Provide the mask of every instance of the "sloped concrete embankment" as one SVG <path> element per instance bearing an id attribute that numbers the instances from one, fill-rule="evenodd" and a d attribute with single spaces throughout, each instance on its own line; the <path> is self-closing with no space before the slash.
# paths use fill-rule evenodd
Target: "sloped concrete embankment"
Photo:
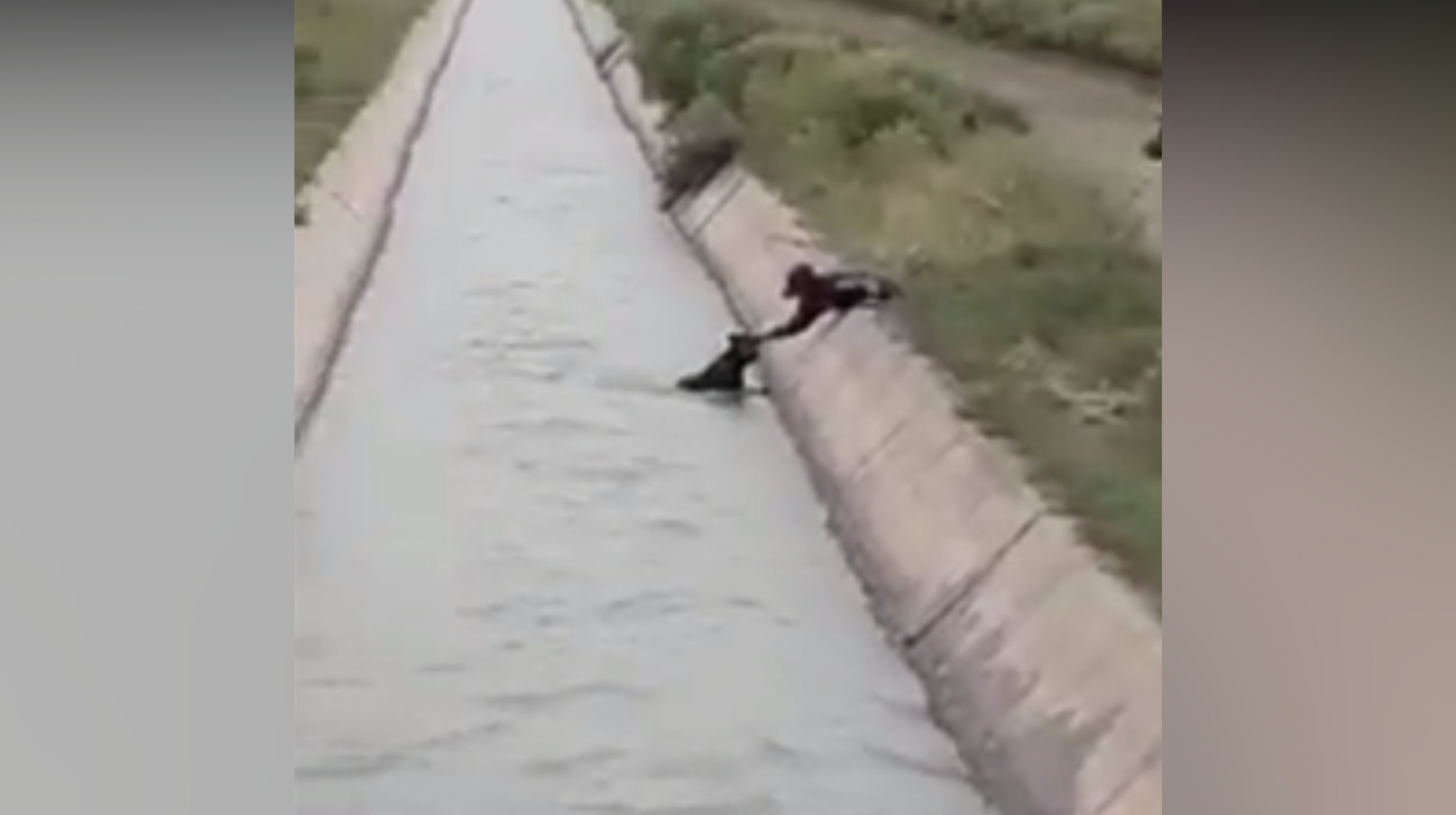
<path id="1" fill-rule="evenodd" d="M 295 347 L 294 368 L 295 442 L 301 436 L 324 389 L 328 374 L 346 333 L 350 316 L 367 283 L 371 266 L 382 247 L 390 225 L 393 203 L 407 169 L 411 145 L 423 128 L 433 90 L 452 50 L 461 22 L 471 0 L 438 0 L 418 18 L 401 44 L 389 73 L 366 105 L 362 107 L 296 201 L 307 211 L 308 224 L 295 228 Z"/>
<path id="2" fill-rule="evenodd" d="M 1156 617 L 1078 541 L 1072 523 L 1054 513 L 1028 485 L 1018 461 L 959 417 L 938 371 L 897 337 L 894 327 L 871 315 L 853 315 L 831 332 L 771 350 L 764 364 L 777 404 L 811 471 L 852 564 L 866 586 L 879 619 L 925 682 L 936 715 L 958 745 L 984 789 L 1008 815 L 1157 815 L 1162 812 L 1162 636 Z M 767 187 L 740 168 L 732 168 L 674 213 L 672 218 L 714 275 L 741 321 L 756 326 L 781 318 L 786 305 L 778 296 L 784 270 L 797 259 L 834 261 Z M 642 98 L 640 82 L 617 33 L 586 0 L 567 0 L 623 115 L 655 167 L 661 164 L 660 112 Z"/>

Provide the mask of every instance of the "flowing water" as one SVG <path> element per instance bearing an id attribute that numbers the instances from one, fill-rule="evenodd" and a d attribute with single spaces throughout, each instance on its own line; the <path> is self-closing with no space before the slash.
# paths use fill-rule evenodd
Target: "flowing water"
<path id="1" fill-rule="evenodd" d="M 715 352 L 731 322 L 718 294 L 654 206 L 652 184 L 558 1 L 475 0 L 414 156 L 390 239 L 296 468 L 296 809 L 300 814 L 600 815 L 972 815 L 988 811 L 960 773 L 952 745 L 928 720 L 919 686 L 875 628 L 785 435 L 767 403 L 717 404 L 662 387 Z"/>

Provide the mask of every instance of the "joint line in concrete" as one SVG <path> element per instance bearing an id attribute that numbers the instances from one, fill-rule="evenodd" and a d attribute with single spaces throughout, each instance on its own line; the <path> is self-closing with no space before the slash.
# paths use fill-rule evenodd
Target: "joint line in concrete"
<path id="1" fill-rule="evenodd" d="M 716 218 L 744 187 L 747 177 L 746 173 L 739 172 L 729 188 L 709 212 L 688 234 L 689 239 L 697 240 Z M 720 171 L 720 177 L 723 172 L 733 172 L 734 170 L 731 166 Z"/>
<path id="2" fill-rule="evenodd" d="M 947 591 L 945 597 L 921 625 L 902 640 L 903 647 L 910 649 L 917 647 L 928 635 L 995 573 L 1011 553 L 1028 535 L 1035 525 L 1047 515 L 1046 509 L 1039 509 L 1017 529 L 1010 539 L 997 550 L 985 566 L 968 574 L 958 585 Z"/>
<path id="3" fill-rule="evenodd" d="M 625 37 L 619 35 L 615 41 L 607 48 L 601 59 L 599 73 L 608 74 L 625 59 L 629 51 L 626 45 Z"/>
<path id="4" fill-rule="evenodd" d="M 312 185 L 315 190 L 322 192 L 341 206 L 352 216 L 358 221 L 365 221 L 364 216 L 348 201 L 340 194 L 328 186 L 320 182 L 316 182 Z"/>
<path id="5" fill-rule="evenodd" d="M 919 411 L 912 410 L 900 419 L 851 469 L 848 475 L 848 482 L 852 485 L 858 483 L 867 469 L 876 462 L 879 458 L 916 418 L 920 415 Z"/>

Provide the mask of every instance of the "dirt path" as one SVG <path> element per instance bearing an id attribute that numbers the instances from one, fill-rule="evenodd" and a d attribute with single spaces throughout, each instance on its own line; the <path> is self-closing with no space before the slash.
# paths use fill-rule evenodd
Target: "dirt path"
<path id="1" fill-rule="evenodd" d="M 1127 202 L 1144 224 L 1148 245 L 1161 254 L 1162 166 L 1143 157 L 1141 147 L 1158 126 L 1159 88 L 1145 80 L 1051 56 L 1031 55 L 973 43 L 908 18 L 828 0 L 741 0 L 783 20 L 855 37 L 872 44 L 905 48 L 926 65 L 978 91 L 986 92 L 1019 106 L 1037 135 L 1068 165 L 1091 175 L 1117 199 Z"/>

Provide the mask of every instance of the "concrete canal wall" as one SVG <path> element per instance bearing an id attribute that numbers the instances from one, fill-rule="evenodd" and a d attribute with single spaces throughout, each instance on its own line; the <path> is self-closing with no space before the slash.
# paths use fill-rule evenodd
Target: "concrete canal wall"
<path id="1" fill-rule="evenodd" d="M 307 224 L 295 228 L 295 356 L 294 361 L 295 441 L 301 436 L 324 389 L 330 369 L 347 332 L 349 318 L 368 281 L 369 272 L 388 232 L 394 198 L 407 170 L 410 147 L 423 128 L 433 90 L 452 49 L 464 13 L 471 0 L 438 0 L 416 20 L 400 47 L 389 74 L 358 114 L 295 201 L 307 212 Z"/>

